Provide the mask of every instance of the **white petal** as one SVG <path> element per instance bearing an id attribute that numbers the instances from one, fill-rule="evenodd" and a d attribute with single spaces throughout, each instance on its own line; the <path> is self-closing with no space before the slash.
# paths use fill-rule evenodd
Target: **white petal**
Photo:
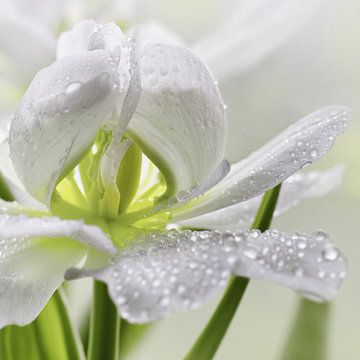
<path id="1" fill-rule="evenodd" d="M 46 242 L 40 239 L 18 238 L 0 240 L 0 249 L 2 254 L 0 257 L 0 328 L 10 324 L 22 325 L 26 325 L 35 319 L 46 304 L 56 289 L 61 285 L 66 269 L 77 264 L 84 257 L 85 253 L 83 249 L 75 244 L 74 246 L 54 244 L 49 240 Z"/>
<path id="2" fill-rule="evenodd" d="M 247 277 L 271 281 L 290 288 L 310 298 L 320 300 L 329 300 L 335 296 L 346 273 L 346 261 L 341 253 L 329 240 L 326 234 L 319 232 L 309 235 L 297 234 L 287 235 L 273 230 L 262 233 L 257 231 L 227 232 L 209 231 L 197 232 L 185 231 L 181 232 L 171 231 L 167 233 L 147 234 L 127 250 L 121 253 L 112 266 L 101 270 L 84 272 L 107 283 L 110 295 L 117 306 L 121 316 L 131 322 L 140 323 L 155 320 L 176 310 L 194 308 L 208 300 L 210 296 L 224 287 L 231 273 Z"/>
<path id="3" fill-rule="evenodd" d="M 57 59 L 67 56 L 94 50 L 105 49 L 112 50 L 121 45 L 122 33 L 118 26 L 112 23 L 104 24 L 98 24 L 92 20 L 85 20 L 78 23 L 69 31 L 62 33 L 58 40 L 57 51 Z"/>
<path id="4" fill-rule="evenodd" d="M 116 250 L 109 237 L 102 232 L 97 226 L 84 224 L 82 221 L 74 220 L 64 220 L 54 217 L 43 217 L 39 218 L 35 217 L 31 217 L 24 215 L 0 215 L 0 238 L 9 238 L 14 237 L 18 238 L 23 237 L 45 237 L 60 238 L 65 237 L 80 241 L 80 242 L 97 250 L 109 253 L 115 253 Z M 10 211 L 15 212 L 14 204 L 9 203 Z"/>
<path id="5" fill-rule="evenodd" d="M 8 139 L 9 141 L 10 122 L 11 116 L 6 116 L 0 119 L 0 168 L 1 174 L 18 187 L 23 189 L 23 186 L 16 173 L 10 158 L 10 153 Z"/>
<path id="6" fill-rule="evenodd" d="M 1 212 L 7 211 L 8 215 L 0 215 L 0 328 L 9 324 L 24 325 L 34 320 L 56 289 L 61 285 L 65 271 L 70 267 L 76 266 L 85 256 L 89 246 L 102 251 L 111 252 L 115 251 L 110 240 L 100 229 L 95 226 L 86 225 L 79 221 L 65 221 L 55 218 L 35 218 L 22 215 L 11 215 L 23 210 L 15 204 L 1 204 Z"/>
<path id="7" fill-rule="evenodd" d="M 88 51 L 88 47 L 91 35 L 93 34 L 97 25 L 95 21 L 89 19 L 80 22 L 74 25 L 72 29 L 61 34 L 58 40 L 57 46 L 57 50 L 56 54 L 58 59 L 71 55 L 78 54 Z"/>
<path id="8" fill-rule="evenodd" d="M 165 176 L 168 184 L 168 195 L 173 195 L 182 190 L 190 190 L 209 177 L 213 171 L 223 159 L 224 153 L 226 128 L 224 106 L 216 84 L 207 67 L 187 49 L 162 44 L 144 46 L 141 53 L 142 94 L 136 112 L 129 126 L 130 134 L 140 141 L 146 154 L 158 166 Z"/>
<path id="9" fill-rule="evenodd" d="M 59 60 L 36 75 L 20 104 L 11 124 L 10 137 L 10 143 L 11 157 L 16 171 L 28 192 L 38 200 L 48 204 L 51 198 L 52 191 L 65 171 L 71 168 L 88 149 L 101 125 L 111 114 L 115 106 L 117 98 L 116 86 L 118 79 L 117 71 L 118 59 L 111 57 L 107 51 L 99 50 L 77 55 L 69 56 Z"/>
<path id="10" fill-rule="evenodd" d="M 317 171 L 301 174 L 295 174 L 288 178 L 282 185 L 280 194 L 274 216 L 278 216 L 286 212 L 300 203 L 303 199 L 321 197 L 326 195 L 340 185 L 342 180 L 345 168 L 340 165 L 323 172 Z M 249 227 L 253 222 L 260 205 L 262 197 L 262 195 L 250 200 L 240 203 L 209 213 L 182 221 L 176 225 L 191 228 L 232 230 Z"/>
<path id="11" fill-rule="evenodd" d="M 257 196 L 274 187 L 303 167 L 323 157 L 329 150 L 333 144 L 336 137 L 344 131 L 347 125 L 350 115 L 349 109 L 338 106 L 329 106 L 311 114 L 295 123 L 267 144 L 242 161 L 233 166 L 228 176 L 201 198 L 185 208 L 174 210 L 174 222 L 200 215 L 230 206 L 237 203 L 245 201 Z"/>
<path id="12" fill-rule="evenodd" d="M 256 64 L 280 46 L 299 30 L 303 28 L 324 2 L 323 0 L 311 0 L 297 1 L 279 0 L 275 2 L 271 0 L 255 0 L 251 1 L 239 1 L 229 16 L 223 19 L 217 27 L 206 37 L 194 45 L 194 49 L 210 67 L 219 78 L 223 79 L 237 73 L 245 71 Z"/>
<path id="13" fill-rule="evenodd" d="M 29 194 L 25 189 L 23 185 L 19 179 L 16 173 L 9 155 L 10 153 L 8 139 L 9 135 L 10 123 L 10 116 L 0 119 L 0 175 L 4 181 L 11 193 L 14 199 L 23 205 L 29 206 L 33 207 L 37 209 L 44 210 L 44 205 L 40 203 Z"/>
<path id="14" fill-rule="evenodd" d="M 129 70 L 130 78 L 128 87 L 118 119 L 112 125 L 112 139 L 101 160 L 100 173 L 105 192 L 105 201 L 108 199 L 109 203 L 105 205 L 105 209 L 109 210 L 113 206 L 115 206 L 114 212 L 117 216 L 120 198 L 120 194 L 117 184 L 117 174 L 123 157 L 131 144 L 131 140 L 127 139 L 123 141 L 123 135 L 134 113 L 140 98 L 141 88 L 141 79 L 139 57 L 138 30 L 135 30 L 131 39 L 129 40 L 128 49 L 129 62 L 130 66 Z"/>

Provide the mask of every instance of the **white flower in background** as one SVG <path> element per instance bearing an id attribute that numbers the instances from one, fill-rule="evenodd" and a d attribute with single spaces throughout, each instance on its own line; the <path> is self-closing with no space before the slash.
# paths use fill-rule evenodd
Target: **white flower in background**
<path id="1" fill-rule="evenodd" d="M 11 74 L 23 83 L 29 80 L 34 72 L 48 63 L 54 56 L 56 31 L 64 24 L 70 24 L 75 20 L 88 16 L 103 20 L 116 19 L 130 25 L 142 23 L 146 30 L 143 41 L 152 40 L 170 43 L 186 43 L 193 48 L 215 73 L 220 80 L 244 71 L 263 59 L 305 25 L 310 18 L 316 14 L 324 0 L 310 1 L 310 0 L 289 2 L 285 0 L 274 2 L 267 0 L 247 1 L 229 0 L 225 3 L 219 0 L 171 3 L 161 0 L 135 0 L 66 1 L 49 0 L 30 2 L 5 0 L 0 4 L 1 27 L 5 30 L 0 38 L 0 52 L 8 65 L 6 73 Z M 185 28 L 183 21 L 185 17 L 188 21 Z M 173 32 L 167 31 L 165 27 L 171 28 Z M 11 33 L 11 39 L 4 34 Z M 24 56 L 28 61 L 24 64 Z"/>
<path id="2" fill-rule="evenodd" d="M 9 184 L 17 183 L 17 193 L 28 192 L 48 209 L 31 209 L 17 203 L 1 202 L 0 283 L 0 326 L 29 323 L 34 319 L 63 280 L 84 276 L 92 276 L 107 283 L 110 294 L 122 317 L 132 322 L 144 322 L 154 320 L 177 309 L 196 307 L 222 288 L 231 274 L 272 281 L 288 287 L 307 297 L 323 300 L 333 299 L 346 273 L 346 259 L 323 231 L 312 234 L 287 234 L 274 230 L 263 232 L 240 229 L 236 220 L 244 216 L 249 220 L 254 216 L 247 210 L 255 206 L 257 197 L 283 181 L 283 196 L 277 209 L 279 213 L 296 204 L 302 198 L 314 195 L 314 189 L 325 182 L 319 173 L 290 176 L 304 166 L 323 157 L 346 126 L 349 115 L 348 109 L 338 106 L 326 107 L 300 120 L 245 160 L 231 166 L 224 158 L 226 131 L 225 109 L 216 82 L 205 64 L 188 49 L 167 44 L 140 44 L 136 30 L 129 40 L 115 24 L 100 24 L 87 20 L 76 25 L 73 30 L 62 34 L 58 42 L 56 61 L 36 75 L 20 103 L 11 123 L 9 138 L 11 160 L 17 174 L 9 166 L 4 170 Z M 339 180 L 340 168 L 325 173 L 330 184 Z M 227 231 L 226 221 L 212 221 L 224 212 L 229 220 Z M 146 165 L 150 169 L 148 176 L 139 173 Z M 208 230 L 191 231 L 192 226 Z M 157 176 L 151 181 L 151 169 Z M 326 193 L 333 186 L 327 183 Z"/>

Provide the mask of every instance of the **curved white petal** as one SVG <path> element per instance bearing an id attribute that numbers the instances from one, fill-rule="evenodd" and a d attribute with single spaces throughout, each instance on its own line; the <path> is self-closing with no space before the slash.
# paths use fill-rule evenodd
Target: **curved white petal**
<path id="1" fill-rule="evenodd" d="M 280 0 L 276 1 L 268 0 L 256 0 L 249 1 L 243 0 L 234 6 L 232 13 L 221 21 L 219 25 L 207 36 L 194 45 L 194 49 L 210 67 L 219 78 L 223 79 L 237 73 L 245 71 L 256 64 L 276 49 L 303 27 L 318 11 L 324 0 L 310 0 L 296 1 Z"/>
<path id="2" fill-rule="evenodd" d="M 34 208 L 44 210 L 44 205 L 40 203 L 29 194 L 25 189 L 18 177 L 13 166 L 10 156 L 9 144 L 8 142 L 10 126 L 10 116 L 0 119 L 0 175 L 7 186 L 12 195 L 14 199 L 23 205 L 34 207 Z"/>
<path id="3" fill-rule="evenodd" d="M 97 23 L 89 18 L 89 20 L 85 20 L 75 24 L 71 30 L 61 33 L 58 40 L 57 45 L 57 49 L 56 54 L 58 59 L 71 55 L 78 54 L 88 51 L 88 47 L 91 36 L 96 29 Z"/>
<path id="4" fill-rule="evenodd" d="M 319 232 L 312 235 L 298 234 L 289 235 L 275 231 L 267 231 L 263 233 L 256 231 L 228 232 L 211 231 L 193 232 L 189 231 L 177 232 L 173 230 L 167 233 L 156 233 L 144 235 L 134 246 L 121 253 L 112 266 L 99 270 L 82 272 L 107 283 L 110 295 L 117 306 L 121 316 L 131 322 L 141 323 L 155 320 L 176 310 L 194 308 L 208 300 L 210 296 L 224 287 L 231 273 L 252 278 L 271 281 L 290 288 L 307 297 L 321 301 L 330 299 L 335 296 L 346 273 L 346 260 L 340 252 L 329 240 L 326 234 Z M 81 273 L 70 272 L 70 275 L 80 275 Z"/>
<path id="5" fill-rule="evenodd" d="M 134 113 L 140 98 L 141 90 L 141 80 L 139 56 L 138 31 L 135 30 L 132 37 L 129 41 L 128 48 L 128 53 L 130 66 L 129 71 L 130 78 L 127 91 L 118 118 L 112 125 L 112 133 L 111 142 L 102 157 L 100 167 L 100 173 L 105 192 L 105 200 L 109 203 L 104 207 L 108 210 L 115 206 L 113 214 L 117 217 L 120 198 L 120 194 L 117 184 L 117 176 L 121 161 L 126 152 L 131 144 L 131 140 L 127 139 L 123 141 L 123 135 Z"/>
<path id="6" fill-rule="evenodd" d="M 31 195 L 40 201 L 48 204 L 53 190 L 63 173 L 74 165 L 91 144 L 102 123 L 110 116 L 115 106 L 118 95 L 117 91 L 118 77 L 117 72 L 118 58 L 114 58 L 105 50 L 98 50 L 78 55 L 70 56 L 60 59 L 50 66 L 40 71 L 35 77 L 23 98 L 12 120 L 10 134 L 10 143 L 11 157 L 16 171 L 25 187 Z"/>
<path id="7" fill-rule="evenodd" d="M 0 238 L 4 238 L 41 237 L 46 237 L 59 238 L 66 237 L 80 242 L 97 250 L 109 253 L 115 253 L 116 251 L 109 237 L 102 232 L 97 226 L 84 224 L 82 221 L 76 220 L 64 220 L 54 217 L 30 217 L 26 215 L 14 215 L 4 214 L 0 216 Z M 15 212 L 16 205 L 10 203 L 9 212 Z"/>
<path id="8" fill-rule="evenodd" d="M 340 165 L 325 171 L 317 171 L 301 174 L 295 174 L 285 180 L 282 185 L 280 194 L 274 216 L 278 216 L 286 212 L 296 206 L 304 199 L 321 197 L 326 195 L 340 185 L 342 180 L 345 168 Z M 262 197 L 262 195 L 253 199 L 193 218 L 187 219 L 176 224 L 179 226 L 191 228 L 210 229 L 235 230 L 241 228 L 248 228 L 253 222 L 260 205 Z"/>
<path id="9" fill-rule="evenodd" d="M 141 53 L 142 94 L 136 111 L 132 120 L 129 125 L 130 134 L 141 143 L 146 154 L 158 166 L 165 176 L 168 183 L 168 195 L 173 195 L 182 190 L 190 190 L 205 180 L 223 159 L 224 154 L 226 127 L 224 106 L 216 84 L 208 68 L 189 50 L 168 45 L 160 44 L 153 45 L 149 44 L 143 47 Z"/>
<path id="10" fill-rule="evenodd" d="M 4 117 L 0 119 L 0 171 L 3 176 L 17 186 L 17 187 L 22 188 L 23 186 L 16 173 L 10 158 L 9 139 L 10 124 L 11 116 L 7 116 L 9 117 Z"/>
<path id="11" fill-rule="evenodd" d="M 75 25 L 72 29 L 61 34 L 58 41 L 57 48 L 57 58 L 59 59 L 66 56 L 72 55 L 94 50 L 105 49 L 112 51 L 117 47 L 121 45 L 121 41 L 123 36 L 119 27 L 112 23 L 104 24 L 99 24 L 92 20 L 83 20 Z"/>
<path id="12" fill-rule="evenodd" d="M 9 325 L 14 324 L 22 326 L 27 324 L 34 320 L 48 301 L 56 289 L 61 285 L 66 269 L 77 264 L 85 255 L 81 248 L 68 246 L 59 247 L 50 243 L 43 243 L 38 239 L 14 238 L 0 241 L 0 247 L 2 254 L 0 260 L 0 328 Z"/>
<path id="13" fill-rule="evenodd" d="M 8 215 L 0 215 L 0 328 L 10 324 L 25 325 L 34 320 L 56 289 L 62 284 L 65 271 L 70 267 L 76 266 L 85 257 L 88 246 L 102 251 L 111 252 L 115 251 L 111 242 L 97 227 L 86 225 L 79 221 L 65 221 L 55 218 L 35 218 L 22 215 Z M 14 204 L 8 204 L 8 213 L 14 213 L 18 210 L 23 210 Z"/>
<path id="14" fill-rule="evenodd" d="M 292 125 L 286 130 L 271 141 L 244 160 L 232 166 L 229 175 L 201 198 L 183 208 L 175 209 L 173 218 L 175 222 L 197 216 L 230 206 L 253 198 L 276 186 L 301 168 L 323 157 L 330 149 L 338 135 L 344 132 L 350 116 L 349 109 L 339 106 L 329 106 L 311 114 Z"/>

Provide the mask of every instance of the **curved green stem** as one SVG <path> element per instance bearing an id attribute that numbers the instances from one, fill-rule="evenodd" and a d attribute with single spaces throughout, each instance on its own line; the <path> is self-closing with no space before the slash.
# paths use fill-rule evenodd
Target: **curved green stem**
<path id="1" fill-rule="evenodd" d="M 88 360 L 118 360 L 119 353 L 120 316 L 119 318 L 116 308 L 108 294 L 107 287 L 104 283 L 95 280 L 94 285 L 93 305 L 90 322 L 90 333 L 88 349 Z"/>
<path id="2" fill-rule="evenodd" d="M 232 277 L 224 295 L 208 323 L 189 352 L 183 360 L 209 360 L 213 358 L 221 343 L 240 303 L 250 279 L 239 277 Z M 264 195 L 254 222 L 251 228 L 265 231 L 270 226 L 280 191 L 281 185 L 279 185 L 269 191 Z"/>

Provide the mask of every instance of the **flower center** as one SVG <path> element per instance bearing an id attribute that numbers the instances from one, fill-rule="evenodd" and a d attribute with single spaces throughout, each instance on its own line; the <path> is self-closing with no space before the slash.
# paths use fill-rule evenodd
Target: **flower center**
<path id="1" fill-rule="evenodd" d="M 134 142 L 130 145 L 121 161 L 116 178 L 116 183 L 119 196 L 114 197 L 114 202 L 110 205 L 117 208 L 116 215 L 110 217 L 105 207 L 109 205 L 108 201 L 104 201 L 106 190 L 103 185 L 100 174 L 101 159 L 111 140 L 111 132 L 105 129 L 100 131 L 93 145 L 79 163 L 57 186 L 51 205 L 51 210 L 53 214 L 66 219 L 81 219 L 90 224 L 95 224 L 110 236 L 117 247 L 121 247 L 127 244 L 140 234 L 150 230 L 160 230 L 165 229 L 170 217 L 166 212 L 156 213 L 152 211 L 156 205 L 166 192 L 166 183 L 162 174 L 154 164 L 149 160 Z"/>

